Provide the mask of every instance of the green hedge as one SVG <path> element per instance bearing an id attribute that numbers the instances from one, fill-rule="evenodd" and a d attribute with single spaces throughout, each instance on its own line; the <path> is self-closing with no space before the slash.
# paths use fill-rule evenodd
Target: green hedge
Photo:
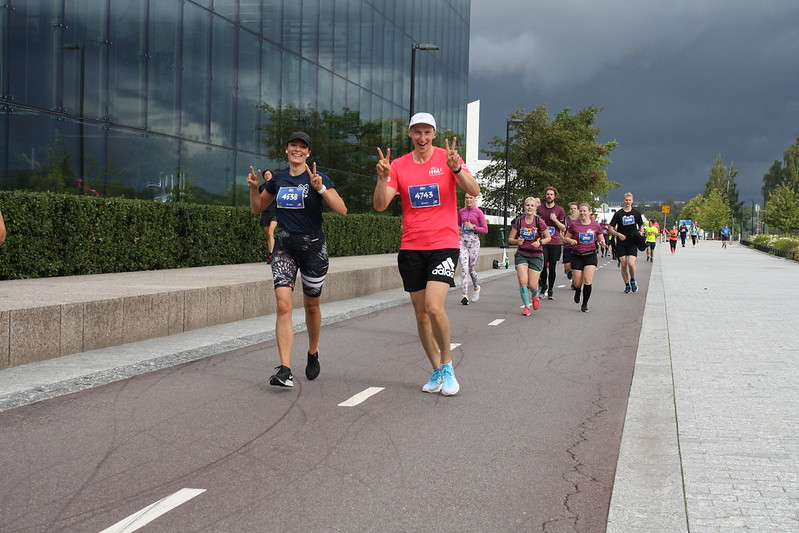
<path id="1" fill-rule="evenodd" d="M 8 234 L 5 244 L 0 247 L 0 279 L 20 279 L 247 263 L 264 261 L 267 253 L 266 239 L 256 216 L 248 208 L 175 203 L 22 191 L 0 191 L 0 208 L 4 216 Z M 399 250 L 402 218 L 375 214 L 353 214 L 343 217 L 326 211 L 323 224 L 328 241 L 328 252 L 331 257 L 395 253 Z M 489 226 L 489 234 L 480 237 L 484 246 L 500 246 L 499 226 Z"/>

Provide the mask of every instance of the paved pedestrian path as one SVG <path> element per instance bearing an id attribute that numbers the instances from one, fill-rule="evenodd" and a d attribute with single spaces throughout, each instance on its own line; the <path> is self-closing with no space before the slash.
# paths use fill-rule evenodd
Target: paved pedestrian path
<path id="1" fill-rule="evenodd" d="M 718 241 L 700 241 L 696 247 L 679 247 L 673 256 L 661 245 L 653 267 L 609 516 L 607 532 L 728 532 L 732 531 L 799 532 L 799 318 L 799 263 L 775 257 L 734 244 L 723 250 Z"/>
<path id="2" fill-rule="evenodd" d="M 650 281 L 608 521 L 607 532 L 727 532 L 732 531 L 799 532 L 799 321 L 799 264 L 732 244 L 724 250 L 717 241 L 702 241 L 695 247 L 679 248 L 674 257 L 660 244 Z M 6 409 L 272 339 L 274 316 L 265 316 L 176 334 L 165 337 L 80 353 L 0 371 L 0 410 Z M 322 304 L 324 321 L 329 323 L 407 302 L 407 295 L 399 288 L 366 296 Z M 484 270 L 480 279 L 513 275 L 513 270 Z M 296 315 L 295 324 L 303 323 L 301 315 Z"/>

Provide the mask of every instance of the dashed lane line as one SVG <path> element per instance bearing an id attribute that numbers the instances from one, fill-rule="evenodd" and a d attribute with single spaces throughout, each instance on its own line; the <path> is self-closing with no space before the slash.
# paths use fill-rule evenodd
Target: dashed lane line
<path id="1" fill-rule="evenodd" d="M 204 492 L 207 489 L 198 489 L 184 488 L 169 496 L 168 496 L 133 514 L 102 531 L 99 533 L 129 533 L 137 530 L 164 514 Z"/>
<path id="2" fill-rule="evenodd" d="M 352 407 L 360 404 L 370 397 L 385 389 L 383 387 L 369 387 L 363 391 L 358 393 L 347 400 L 337 405 L 343 407 Z"/>

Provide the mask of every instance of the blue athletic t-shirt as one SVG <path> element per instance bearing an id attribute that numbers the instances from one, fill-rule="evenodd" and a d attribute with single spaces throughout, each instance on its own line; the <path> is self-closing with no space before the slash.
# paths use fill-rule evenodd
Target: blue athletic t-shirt
<path id="1" fill-rule="evenodd" d="M 291 176 L 288 168 L 275 174 L 271 180 L 266 183 L 266 191 L 276 196 L 274 202 L 276 206 L 278 226 L 292 234 L 315 234 L 322 230 L 322 213 L 324 202 L 321 196 L 310 184 L 310 174 L 306 171 L 297 176 Z M 319 173 L 325 186 L 330 190 L 336 187 L 326 175 Z"/>

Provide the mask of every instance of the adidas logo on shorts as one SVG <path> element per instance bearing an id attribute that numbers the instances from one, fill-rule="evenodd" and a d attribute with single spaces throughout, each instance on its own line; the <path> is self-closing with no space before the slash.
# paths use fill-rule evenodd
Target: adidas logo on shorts
<path id="1" fill-rule="evenodd" d="M 440 275 L 450 277 L 454 277 L 455 271 L 455 264 L 451 258 L 447 258 L 446 260 L 439 265 L 434 269 L 433 268 L 432 274 L 436 275 Z"/>

